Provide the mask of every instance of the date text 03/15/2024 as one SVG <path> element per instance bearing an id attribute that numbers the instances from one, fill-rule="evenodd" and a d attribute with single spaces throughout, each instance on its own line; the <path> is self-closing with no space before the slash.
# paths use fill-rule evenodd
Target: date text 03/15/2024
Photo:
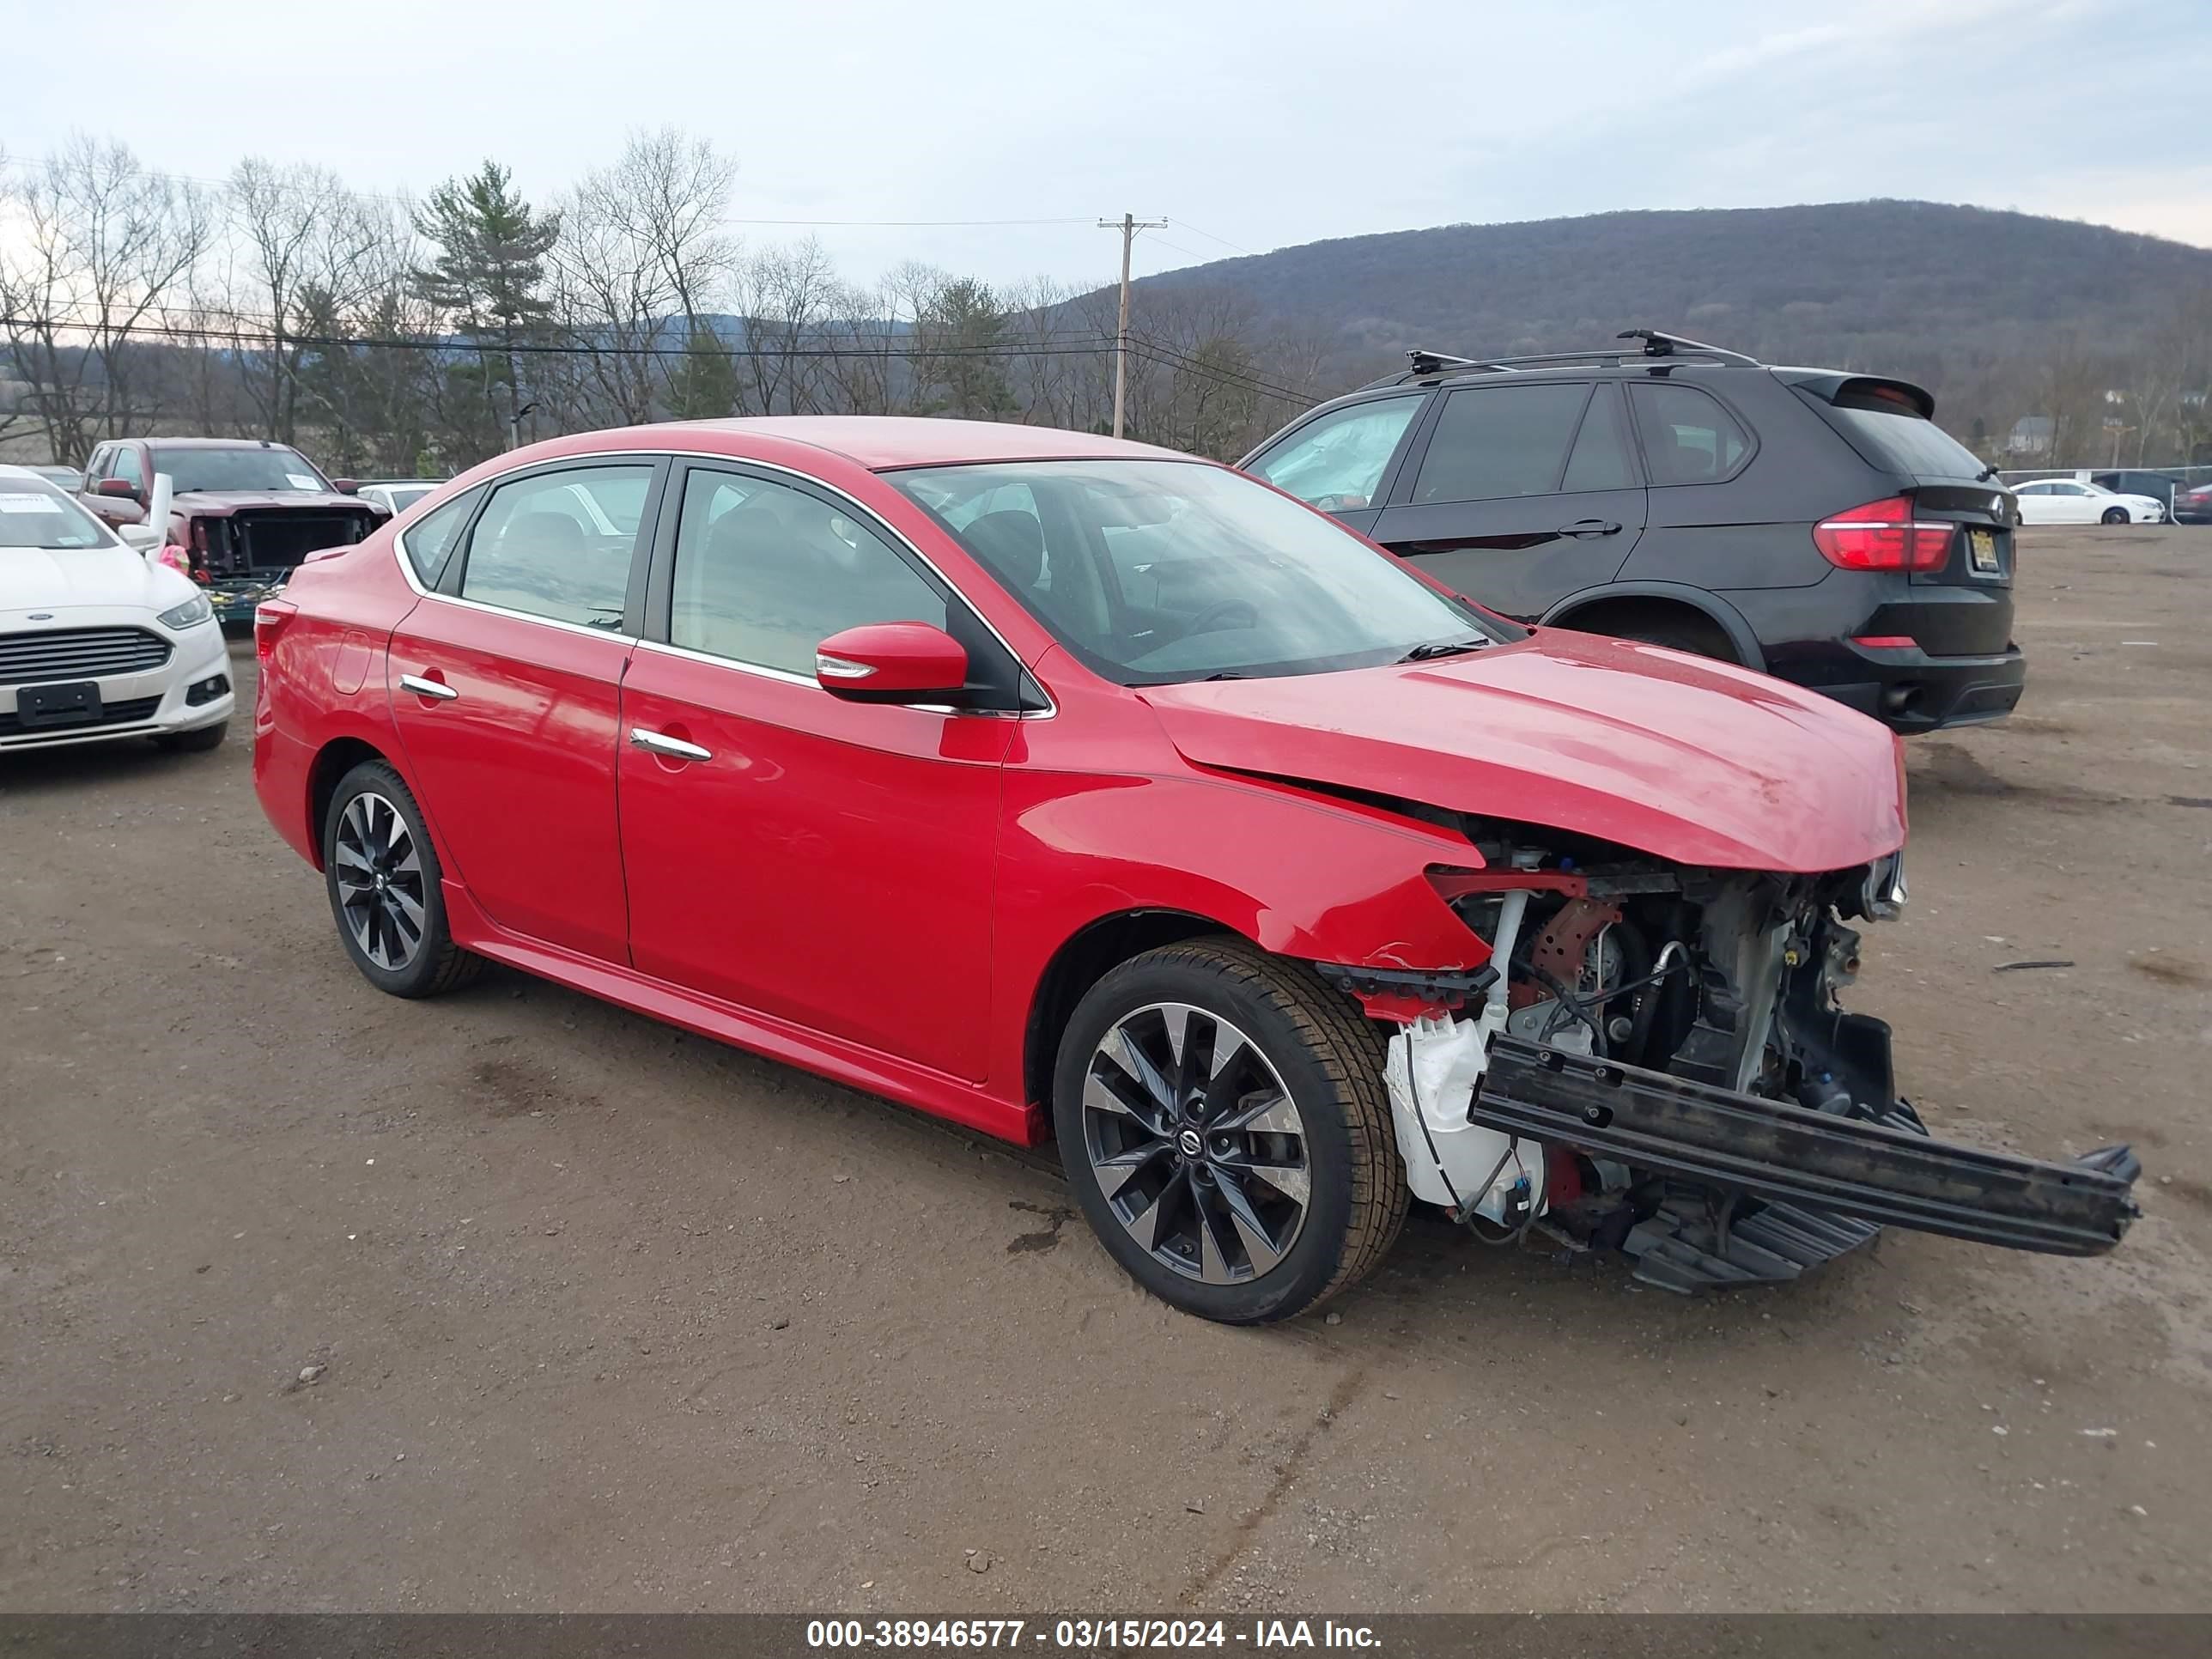
<path id="1" fill-rule="evenodd" d="M 812 1649 L 910 1649 L 1019 1648 L 1025 1641 L 1058 1650 L 1224 1648 L 1232 1643 L 1258 1649 L 1328 1648 L 1366 1650 L 1380 1646 L 1380 1639 L 1369 1626 L 1303 1619 L 1255 1620 L 1242 1629 L 1218 1620 L 1081 1619 L 1037 1619 L 810 1620 L 806 1627 L 806 1644 Z"/>

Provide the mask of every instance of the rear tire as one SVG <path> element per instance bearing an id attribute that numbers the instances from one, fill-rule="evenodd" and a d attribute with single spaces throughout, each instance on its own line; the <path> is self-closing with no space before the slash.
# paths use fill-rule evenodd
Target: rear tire
<path id="1" fill-rule="evenodd" d="M 226 739 L 228 720 L 186 732 L 161 735 L 155 739 L 156 746 L 166 752 L 207 752 L 220 747 Z"/>
<path id="2" fill-rule="evenodd" d="M 1383 1045 L 1373 1025 L 1307 969 L 1241 940 L 1204 939 L 1148 951 L 1109 971 L 1080 1001 L 1061 1038 L 1054 1079 L 1054 1115 L 1063 1164 L 1086 1218 L 1109 1254 L 1146 1289 L 1182 1310 L 1226 1323 L 1261 1323 L 1294 1316 L 1359 1280 L 1382 1260 L 1403 1223 L 1409 1199 L 1383 1083 Z"/>
<path id="3" fill-rule="evenodd" d="M 322 841 L 326 888 L 342 945 L 364 977 L 380 991 L 407 999 L 438 994 L 464 986 L 479 975 L 484 961 L 453 944 L 444 913 L 438 857 L 417 805 L 404 780 L 387 763 L 379 760 L 358 763 L 341 779 L 325 816 Z"/>
<path id="4" fill-rule="evenodd" d="M 2114 507 L 2105 510 L 2101 516 L 2100 522 L 2106 526 L 2127 524 L 2130 520 L 2130 515 L 2124 508 Z"/>

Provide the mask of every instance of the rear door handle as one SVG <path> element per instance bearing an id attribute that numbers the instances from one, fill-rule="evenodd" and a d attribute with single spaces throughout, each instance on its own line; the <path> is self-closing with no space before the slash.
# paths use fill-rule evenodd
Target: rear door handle
<path id="1" fill-rule="evenodd" d="M 641 728 L 631 728 L 629 740 L 633 746 L 665 757 L 694 762 L 705 762 L 713 759 L 711 751 L 702 747 L 659 732 Z"/>
<path id="2" fill-rule="evenodd" d="M 1616 534 L 1623 528 L 1620 523 L 1592 518 L 1577 521 L 1560 527 L 1558 533 L 1569 537 L 1584 538 Z"/>
<path id="3" fill-rule="evenodd" d="M 418 696 L 438 701 L 450 701 L 459 698 L 459 693 L 456 689 L 441 682 L 411 674 L 402 673 L 398 682 L 402 689 Z"/>

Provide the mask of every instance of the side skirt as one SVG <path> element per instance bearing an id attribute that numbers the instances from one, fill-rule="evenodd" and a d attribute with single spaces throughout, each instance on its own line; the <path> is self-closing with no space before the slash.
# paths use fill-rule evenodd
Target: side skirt
<path id="1" fill-rule="evenodd" d="M 1045 1114 L 1034 1106 L 1008 1104 L 973 1085 L 853 1043 L 730 1005 L 617 964 L 508 932 L 486 918 L 464 885 L 449 879 L 441 884 L 448 923 L 457 944 L 481 956 L 664 1022 L 1028 1147 L 1046 1139 Z"/>

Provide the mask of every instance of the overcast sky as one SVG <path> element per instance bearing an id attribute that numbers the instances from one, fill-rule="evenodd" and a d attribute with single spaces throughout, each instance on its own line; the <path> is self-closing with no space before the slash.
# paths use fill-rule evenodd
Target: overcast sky
<path id="1" fill-rule="evenodd" d="M 913 257 L 1000 282 L 1040 273 L 1073 281 L 1109 276 L 1117 250 L 1095 219 L 1127 210 L 1175 222 L 1139 240 L 1139 274 L 1229 254 L 1365 232 L 1606 210 L 1911 197 L 2053 213 L 2212 245 L 2212 0 L 1884 0 L 1822 6 L 1784 0 L 382 0 L 374 7 L 285 0 L 100 0 L 95 7 L 0 0 L 9 65 L 0 143 L 18 162 L 77 128 L 123 138 L 155 169 L 215 180 L 245 154 L 328 165 L 363 191 L 420 191 L 489 155 L 508 163 L 532 198 L 545 199 L 619 149 L 627 129 L 673 124 L 710 140 L 739 163 L 736 216 L 756 221 L 1060 221 L 1055 223 L 813 228 L 853 278 Z M 791 240 L 808 226 L 740 225 L 749 240 Z"/>

